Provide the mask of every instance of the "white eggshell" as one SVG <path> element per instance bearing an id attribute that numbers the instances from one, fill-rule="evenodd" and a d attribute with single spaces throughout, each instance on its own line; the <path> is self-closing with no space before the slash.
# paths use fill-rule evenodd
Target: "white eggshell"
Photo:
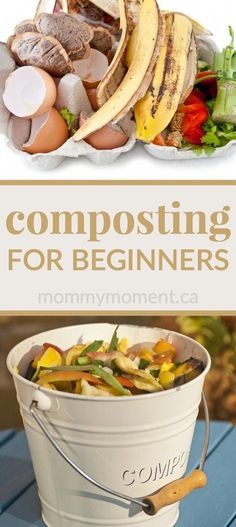
<path id="1" fill-rule="evenodd" d="M 12 114 L 18 117 L 38 117 L 49 111 L 56 101 L 57 91 L 55 83 L 52 77 L 42 69 L 30 66 L 24 66 L 14 71 L 7 79 L 3 96 L 3 100 L 6 107 Z"/>
<path id="2" fill-rule="evenodd" d="M 73 62 L 75 70 L 75 74 L 79 76 L 83 82 L 86 88 L 93 88 L 97 87 L 99 83 L 105 74 L 108 68 L 108 60 L 106 56 L 102 53 L 95 49 L 91 49 L 90 56 L 86 59 L 84 59 Z"/>

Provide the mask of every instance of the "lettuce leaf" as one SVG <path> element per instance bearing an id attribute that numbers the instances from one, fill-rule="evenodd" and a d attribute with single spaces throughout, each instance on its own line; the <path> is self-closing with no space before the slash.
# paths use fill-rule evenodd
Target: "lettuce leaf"
<path id="1" fill-rule="evenodd" d="M 73 130 L 73 126 L 75 123 L 77 119 L 77 116 L 71 112 L 68 108 L 62 108 L 60 112 L 61 117 L 62 116 L 66 123 L 68 127 L 69 131 L 71 131 Z"/>

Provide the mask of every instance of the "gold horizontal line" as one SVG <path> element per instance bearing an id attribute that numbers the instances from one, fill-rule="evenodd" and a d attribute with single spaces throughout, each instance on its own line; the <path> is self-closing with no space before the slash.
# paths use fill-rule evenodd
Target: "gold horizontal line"
<path id="1" fill-rule="evenodd" d="M 28 180 L 0 180 L 0 186 L 46 186 L 115 186 L 175 186 L 173 185 L 182 186 L 236 186 L 236 181 L 226 180 L 227 181 L 221 180 L 191 180 L 187 181 L 183 180 L 163 180 L 159 181 L 147 180 L 87 180 L 83 181 L 65 180 Z"/>
<path id="2" fill-rule="evenodd" d="M 128 316 L 126 317 L 138 316 L 142 317 L 159 316 L 163 316 L 165 315 L 172 316 L 236 316 L 236 311 L 225 310 L 217 311 L 210 310 L 202 311 L 189 311 L 191 310 L 184 311 L 176 310 L 170 311 L 138 311 L 140 310 L 132 311 L 126 311 L 122 310 L 118 311 L 87 311 L 55 311 L 51 310 L 43 311 L 31 311 L 0 311 L 0 317 L 13 316 L 30 316 L 28 317 L 49 316 L 49 317 L 56 316 L 60 317 L 67 316 L 78 316 L 87 317 L 89 316 L 94 317 L 94 316 L 98 317 Z"/>

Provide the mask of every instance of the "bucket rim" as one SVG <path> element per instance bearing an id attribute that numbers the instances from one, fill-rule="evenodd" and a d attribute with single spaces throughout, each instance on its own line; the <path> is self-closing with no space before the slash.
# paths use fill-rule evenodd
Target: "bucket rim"
<path id="1" fill-rule="evenodd" d="M 178 332 L 158 327 L 154 327 L 134 324 L 120 324 L 119 327 L 137 328 L 138 330 L 142 329 L 154 330 L 166 332 L 167 335 L 174 335 L 182 337 L 196 346 L 202 351 L 206 359 L 206 364 L 202 373 L 194 379 L 183 385 L 166 390 L 138 395 L 111 397 L 113 396 L 102 397 L 73 394 L 56 390 L 51 390 L 40 386 L 25 378 L 16 371 L 12 363 L 12 358 L 19 347 L 30 340 L 40 336 L 40 335 L 58 331 L 74 329 L 77 327 L 108 326 L 115 329 L 118 324 L 106 322 L 76 324 L 68 326 L 60 327 L 38 333 L 28 337 L 14 346 L 10 352 L 8 353 L 6 362 L 8 370 L 13 378 L 35 390 L 38 390 L 48 396 L 76 401 L 114 403 L 122 403 L 122 401 L 136 401 L 144 399 L 150 399 L 158 397 L 165 397 L 172 393 L 177 393 L 183 390 L 187 390 L 191 386 L 198 383 L 202 379 L 204 380 L 211 367 L 211 358 L 209 353 L 204 346 L 190 337 Z"/>

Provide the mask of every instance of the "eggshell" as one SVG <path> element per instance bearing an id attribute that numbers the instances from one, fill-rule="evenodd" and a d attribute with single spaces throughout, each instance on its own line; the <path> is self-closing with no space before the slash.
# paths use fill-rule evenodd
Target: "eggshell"
<path id="1" fill-rule="evenodd" d="M 88 88 L 86 89 L 87 95 L 93 110 L 97 111 L 99 109 L 97 101 L 97 92 L 96 88 Z"/>
<path id="2" fill-rule="evenodd" d="M 88 136 L 85 140 L 91 146 L 98 150 L 112 150 L 124 146 L 127 142 L 129 138 L 117 125 L 106 125 L 99 130 Z M 80 118 L 80 124 L 81 126 L 86 122 L 87 118 L 82 112 Z"/>
<path id="3" fill-rule="evenodd" d="M 42 69 L 30 66 L 23 66 L 14 71 L 7 79 L 3 96 L 3 100 L 6 107 L 14 116 L 25 118 L 38 117 L 48 112 L 49 110 L 55 103 L 57 94 L 57 89 L 54 81 L 52 77 Z"/>
<path id="4" fill-rule="evenodd" d="M 69 132 L 66 124 L 64 120 L 59 113 L 55 108 L 51 108 L 48 113 L 44 114 L 43 116 L 37 117 L 32 120 L 31 131 L 30 137 L 27 143 L 22 146 L 22 150 L 26 152 L 31 154 L 44 153 L 48 153 L 56 150 L 66 142 L 69 137 Z"/>
<path id="5" fill-rule="evenodd" d="M 108 69 L 108 60 L 106 56 L 102 53 L 95 49 L 91 49 L 90 56 L 86 59 L 75 61 L 73 63 L 75 70 L 75 74 L 79 76 L 83 82 L 86 88 L 96 88 Z"/>

